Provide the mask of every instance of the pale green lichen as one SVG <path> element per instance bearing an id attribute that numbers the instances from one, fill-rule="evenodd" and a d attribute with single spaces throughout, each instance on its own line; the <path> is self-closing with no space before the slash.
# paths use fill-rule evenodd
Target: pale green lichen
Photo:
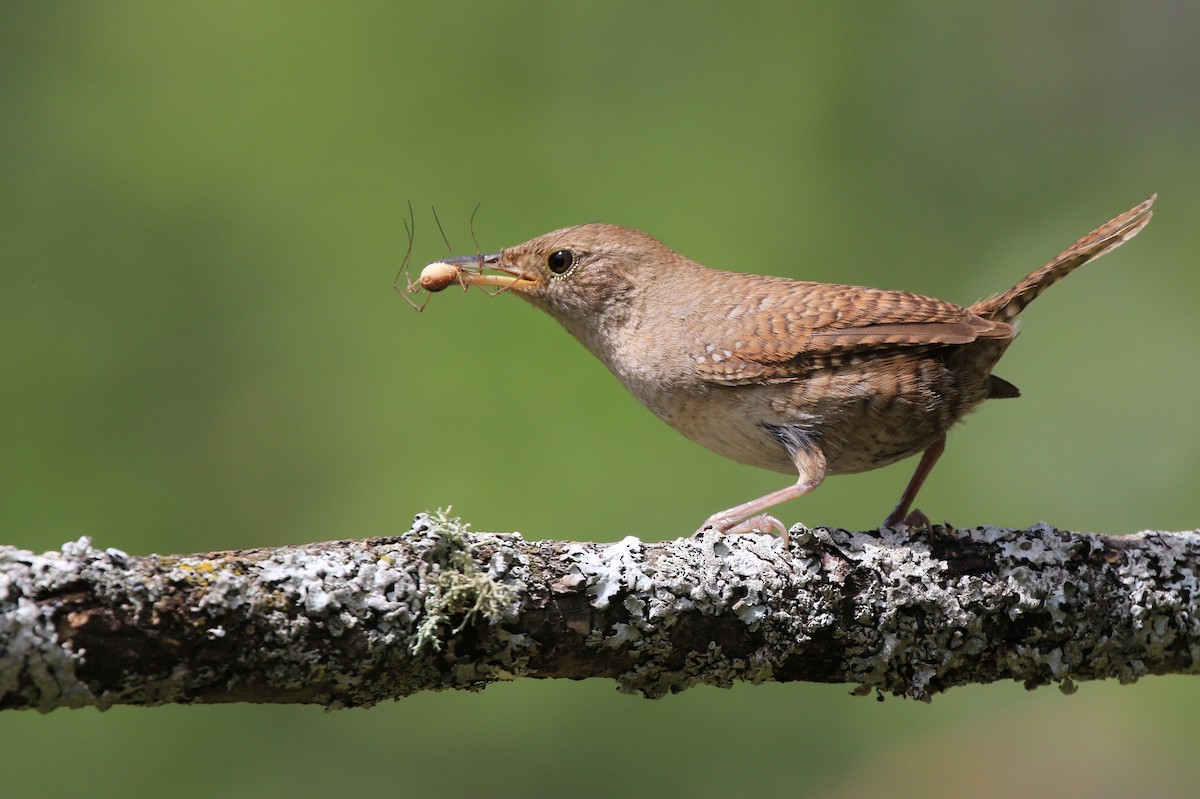
<path id="1" fill-rule="evenodd" d="M 425 516 L 433 542 L 426 552 L 431 576 L 424 582 L 425 594 L 422 617 L 410 641 L 409 650 L 414 655 L 442 649 L 444 630 L 448 628 L 450 635 L 456 635 L 479 619 L 494 624 L 513 614 L 513 606 L 517 599 L 517 590 L 494 579 L 491 573 L 477 568 L 475 552 L 480 542 L 477 538 L 472 542 L 469 526 L 458 518 L 449 515 L 450 507 Z M 456 618 L 459 623 L 450 627 Z"/>

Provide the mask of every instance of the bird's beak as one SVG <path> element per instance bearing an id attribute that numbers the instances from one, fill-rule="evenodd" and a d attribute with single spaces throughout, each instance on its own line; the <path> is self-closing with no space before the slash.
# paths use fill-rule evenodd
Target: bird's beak
<path id="1" fill-rule="evenodd" d="M 455 256 L 440 261 L 458 267 L 461 271 L 462 279 L 469 285 L 485 287 L 497 287 L 503 289 L 519 289 L 536 285 L 538 281 L 515 267 L 503 264 L 501 252 L 496 254 Z M 492 270 L 490 273 L 483 270 Z"/>

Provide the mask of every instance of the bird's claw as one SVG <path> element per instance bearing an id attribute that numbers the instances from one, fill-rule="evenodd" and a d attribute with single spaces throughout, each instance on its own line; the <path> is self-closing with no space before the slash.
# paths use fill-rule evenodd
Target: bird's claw
<path id="1" fill-rule="evenodd" d="M 715 531 L 725 535 L 738 535 L 756 533 L 778 533 L 786 546 L 790 545 L 787 527 L 778 519 L 768 514 L 759 514 L 748 518 L 740 522 L 734 523 L 720 519 L 720 513 L 705 522 L 692 537 L 698 537 L 710 531 Z"/>

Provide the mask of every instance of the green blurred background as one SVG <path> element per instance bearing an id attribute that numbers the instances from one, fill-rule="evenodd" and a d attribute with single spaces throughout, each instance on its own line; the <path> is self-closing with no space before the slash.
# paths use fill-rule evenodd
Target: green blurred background
<path id="1" fill-rule="evenodd" d="M 471 252 L 470 211 L 481 247 L 491 251 L 564 225 L 599 219 L 643 228 L 699 262 L 731 269 L 905 288 L 965 303 L 1006 288 L 1082 234 L 1158 190 L 1157 219 L 1137 241 L 1056 288 L 1024 314 L 1024 334 L 999 369 L 1026 397 L 988 406 L 957 431 L 919 503 L 935 519 L 1118 532 L 1195 527 L 1200 451 L 1196 220 L 1200 217 L 1200 6 L 1183 2 L 744 4 L 542 3 L 146 3 L 6 3 L 0 6 L 0 542 L 44 551 L 83 534 L 132 553 L 201 551 L 399 533 L 415 512 L 449 504 L 477 529 L 594 540 L 683 536 L 711 512 L 781 486 L 783 477 L 721 460 L 652 419 L 568 334 L 515 298 L 444 292 L 418 316 L 390 288 L 406 247 L 406 202 L 417 206 L 414 270 L 447 252 L 427 209 L 436 206 L 456 252 Z M 846 686 L 775 685 L 695 690 L 654 703 L 618 694 L 609 682 L 505 684 L 478 694 L 424 695 L 364 711 L 242 706 L 3 714 L 0 750 L 5 796 L 728 796 L 1188 795 L 1199 778 L 1196 681 L 1161 677 L 1130 686 L 1085 683 L 1074 697 L 1008 684 L 955 690 L 930 705 L 849 697 Z M 784 521 L 873 527 L 894 503 L 914 463 L 829 481 L 814 495 L 781 508 Z"/>

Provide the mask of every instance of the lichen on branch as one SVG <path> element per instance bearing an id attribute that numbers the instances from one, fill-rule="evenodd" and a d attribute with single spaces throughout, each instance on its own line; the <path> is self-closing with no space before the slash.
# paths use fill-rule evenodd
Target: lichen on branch
<path id="1" fill-rule="evenodd" d="M 1111 537 L 1063 532 L 1051 527 L 853 531 L 795 526 L 788 542 L 772 536 L 715 534 L 652 544 L 628 537 L 614 543 L 524 540 L 519 534 L 472 533 L 461 521 L 441 512 L 418 515 L 410 531 L 398 536 L 196 555 L 136 557 L 80 539 L 47 554 L 0 547 L 0 709 L 235 701 L 319 703 L 331 707 L 368 705 L 426 690 L 477 689 L 495 681 L 518 678 L 612 678 L 621 690 L 657 698 L 697 684 L 804 680 L 849 683 L 856 693 L 890 693 L 923 700 L 956 685 L 1015 679 L 1030 688 L 1055 682 L 1068 692 L 1085 679 L 1132 681 L 1147 674 L 1196 673 L 1200 659 L 1200 614 L 1196 606 L 1200 536 L 1192 532 Z"/>

